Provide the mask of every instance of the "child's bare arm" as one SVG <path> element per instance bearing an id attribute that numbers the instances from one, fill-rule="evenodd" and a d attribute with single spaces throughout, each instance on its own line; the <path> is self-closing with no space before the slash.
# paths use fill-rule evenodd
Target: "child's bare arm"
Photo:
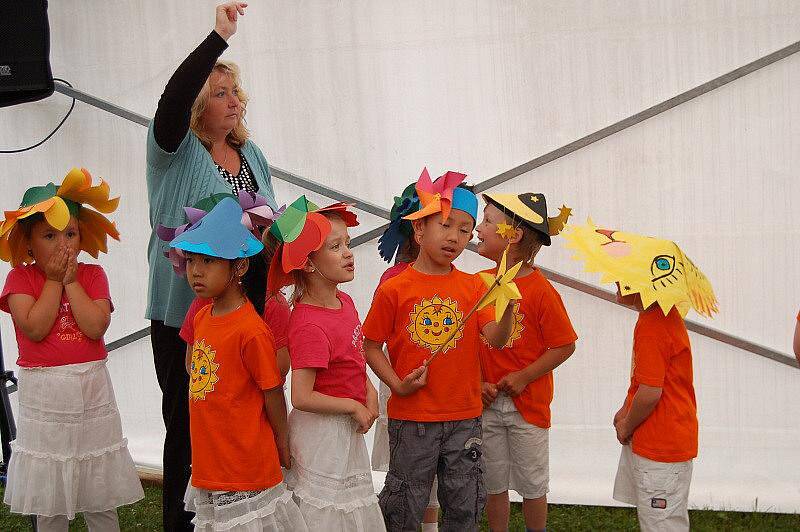
<path id="1" fill-rule="evenodd" d="M 285 378 L 290 368 L 290 360 L 288 348 L 284 346 L 276 350 L 277 362 L 279 371 L 282 377 Z"/>
<path id="2" fill-rule="evenodd" d="M 644 421 L 648 418 L 655 408 L 661 397 L 663 388 L 640 384 L 632 400 L 630 408 L 625 416 L 616 425 L 618 439 L 622 445 L 628 444 L 635 429 Z"/>
<path id="3" fill-rule="evenodd" d="M 513 330 L 513 325 L 514 321 L 513 314 L 513 304 L 509 304 L 499 322 L 488 322 L 482 329 L 482 333 L 492 347 L 499 349 L 503 348 L 510 337 Z"/>
<path id="4" fill-rule="evenodd" d="M 330 396 L 314 390 L 317 370 L 312 368 L 292 369 L 291 401 L 294 408 L 307 412 L 327 414 L 344 414 L 349 415 L 359 424 L 359 433 L 366 433 L 374 420 L 366 406 L 353 399 Z"/>
<path id="5" fill-rule="evenodd" d="M 551 371 L 560 365 L 570 357 L 575 352 L 575 342 L 566 345 L 546 350 L 535 362 L 518 371 L 510 373 L 505 376 L 497 383 L 497 387 L 514 397 L 520 394 L 528 384 Z"/>
<path id="6" fill-rule="evenodd" d="M 110 324 L 111 305 L 109 301 L 105 299 L 92 300 L 86 293 L 82 286 L 77 281 L 64 285 L 72 313 L 79 328 L 86 336 L 94 340 L 101 339 Z"/>
<path id="7" fill-rule="evenodd" d="M 287 412 L 282 385 L 268 390 L 264 390 L 266 413 L 274 434 L 275 441 L 281 465 L 286 469 L 290 469 L 289 434 L 287 420 Z"/>
<path id="8" fill-rule="evenodd" d="M 185 366 L 187 374 L 191 375 L 191 366 L 192 346 L 188 344 L 187 344 L 185 356 Z"/>
<path id="9" fill-rule="evenodd" d="M 798 320 L 796 326 L 794 335 L 793 348 L 794 352 L 799 364 L 800 362 L 800 320 Z"/>
<path id="10" fill-rule="evenodd" d="M 379 413 L 379 400 L 378 393 L 368 377 L 366 379 L 366 405 L 367 407 L 373 415 L 376 420 Z"/>
<path id="11" fill-rule="evenodd" d="M 35 342 L 43 340 L 50 332 L 58 315 L 62 294 L 62 285 L 59 281 L 46 280 L 38 300 L 27 294 L 11 294 L 8 298 L 8 303 L 14 322 L 28 338 Z"/>
<path id="12" fill-rule="evenodd" d="M 427 375 L 427 368 L 422 366 L 414 370 L 402 379 L 395 372 L 382 350 L 382 345 L 374 341 L 364 338 L 364 344 L 365 356 L 368 364 L 375 374 L 391 389 L 392 393 L 403 396 L 414 392 L 425 384 Z"/>

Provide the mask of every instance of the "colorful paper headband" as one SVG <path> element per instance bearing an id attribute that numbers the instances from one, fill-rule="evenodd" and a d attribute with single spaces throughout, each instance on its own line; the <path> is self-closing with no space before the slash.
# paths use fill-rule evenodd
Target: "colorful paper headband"
<path id="1" fill-rule="evenodd" d="M 379 239 L 378 244 L 378 248 L 381 258 L 387 262 L 391 262 L 401 245 L 413 235 L 413 228 L 411 222 L 403 218 L 407 215 L 413 213 L 419 210 L 420 203 L 415 188 L 415 184 L 411 184 L 404 189 L 402 196 L 395 196 L 390 215 L 390 224 Z"/>
<path id="2" fill-rule="evenodd" d="M 285 205 L 276 211 L 268 198 L 257 194 L 253 194 L 240 189 L 236 197 L 243 212 L 241 223 L 255 235 L 260 241 L 261 235 L 260 229 L 268 226 L 284 212 Z M 176 237 L 190 228 L 199 221 L 218 204 L 225 198 L 235 198 L 231 193 L 218 193 L 202 199 L 192 207 L 185 207 L 184 211 L 188 222 L 175 228 L 167 227 L 159 224 L 156 229 L 157 236 L 163 241 L 170 242 Z M 164 253 L 171 263 L 176 274 L 185 275 L 185 258 L 180 249 L 168 247 Z"/>
<path id="3" fill-rule="evenodd" d="M 589 219 L 586 225 L 567 225 L 564 235 L 568 242 L 567 247 L 577 251 L 573 259 L 585 261 L 585 271 L 602 273 L 601 282 L 618 283 L 622 295 L 639 294 L 644 308 L 648 307 L 656 301 L 665 315 L 675 306 L 683 318 L 692 307 L 699 313 L 710 317 L 718 311 L 717 302 L 712 286 L 706 277 L 674 242 L 625 232 L 599 228 Z"/>
<path id="4" fill-rule="evenodd" d="M 41 213 L 48 224 L 59 231 L 64 229 L 69 223 L 70 216 L 77 218 L 80 235 L 80 250 L 85 251 L 95 258 L 102 252 L 107 252 L 107 235 L 119 241 L 119 233 L 114 223 L 103 216 L 116 210 L 119 203 L 119 197 L 109 199 L 109 186 L 101 179 L 99 184 L 93 187 L 91 174 L 85 169 L 73 168 L 64 178 L 59 187 L 52 183 L 42 186 L 30 188 L 25 192 L 19 209 L 12 211 L 5 211 L 5 218 L 0 225 L 0 259 L 10 262 L 12 266 L 31 263 L 33 259 L 27 253 L 27 241 L 22 230 L 18 226 L 18 222 L 36 214 Z M 97 210 L 88 209 L 85 205 L 90 206 Z"/>
<path id="5" fill-rule="evenodd" d="M 196 223 L 173 239 L 170 243 L 170 247 L 180 250 L 230 260 L 249 257 L 258 253 L 263 249 L 263 245 L 242 223 L 243 212 L 238 202 L 231 197 L 224 198 Z"/>
<path id="6" fill-rule="evenodd" d="M 332 227 L 330 222 L 322 213 L 332 213 L 341 217 L 347 227 L 352 227 L 358 225 L 356 214 L 348 210 L 350 205 L 343 203 L 337 203 L 320 209 L 303 195 L 288 206 L 284 212 L 271 226 L 270 233 L 281 243 L 272 258 L 268 275 L 268 293 L 273 294 L 285 286 L 291 285 L 294 281 L 290 275 L 291 271 L 303 268 L 307 263 L 309 254 L 321 248 Z"/>
<path id="7" fill-rule="evenodd" d="M 541 237 L 543 244 L 547 246 L 551 245 L 551 236 L 556 236 L 562 231 L 568 219 L 571 215 L 571 209 L 564 205 L 560 208 L 558 216 L 548 218 L 546 200 L 544 194 L 527 192 L 518 195 L 514 194 L 488 193 L 483 194 L 485 201 L 494 205 L 514 221 L 518 220 L 537 232 Z"/>
<path id="8" fill-rule="evenodd" d="M 457 172 L 449 171 L 438 178 L 435 182 L 431 182 L 430 175 L 425 167 L 416 184 L 416 189 L 421 205 L 421 209 L 411 214 L 404 216 L 404 220 L 412 220 L 421 219 L 441 211 L 443 221 L 448 218 L 452 208 L 466 212 L 472 216 L 477 221 L 477 199 L 473 193 L 463 188 L 457 188 L 467 176 Z"/>

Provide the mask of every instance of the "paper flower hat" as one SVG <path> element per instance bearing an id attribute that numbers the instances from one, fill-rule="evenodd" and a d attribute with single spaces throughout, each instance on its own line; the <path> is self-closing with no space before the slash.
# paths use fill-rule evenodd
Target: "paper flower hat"
<path id="1" fill-rule="evenodd" d="M 599 228 L 589 219 L 586 225 L 568 225 L 563 235 L 567 241 L 567 247 L 576 250 L 574 259 L 584 261 L 586 271 L 602 273 L 601 282 L 618 283 L 622 295 L 639 294 L 645 309 L 656 301 L 666 316 L 674 306 L 684 318 L 690 309 L 694 308 L 698 313 L 710 317 L 718 310 L 716 298 L 709 280 L 674 242 L 625 232 Z"/>
<path id="2" fill-rule="evenodd" d="M 253 235 L 242 223 L 243 210 L 237 201 L 231 197 L 223 199 L 196 223 L 173 239 L 170 243 L 170 247 L 180 250 L 230 260 L 249 257 L 259 253 L 263 248 L 262 242 Z"/>
<path id="3" fill-rule="evenodd" d="M 30 188 L 24 193 L 19 209 L 12 211 L 5 211 L 5 217 L 0 226 L 0 259 L 10 262 L 12 266 L 31 263 L 33 259 L 28 255 L 28 244 L 20 224 L 25 219 L 40 213 L 49 225 L 60 231 L 68 225 L 70 216 L 74 216 L 77 220 L 80 233 L 80 249 L 97 258 L 100 252 L 107 252 L 107 236 L 119 240 L 119 233 L 114 223 L 108 220 L 104 215 L 116 211 L 120 198 L 109 198 L 110 187 L 101 179 L 98 185 L 92 187 L 92 177 L 86 169 L 73 168 L 64 178 L 59 187 L 52 183 Z"/>
<path id="4" fill-rule="evenodd" d="M 418 211 L 420 207 L 420 202 L 415 188 L 415 184 L 412 183 L 405 188 L 400 196 L 396 196 L 390 214 L 390 224 L 379 239 L 378 244 L 378 248 L 381 258 L 387 262 L 391 262 L 398 250 L 413 234 L 413 228 L 411 222 L 403 217 Z"/>
<path id="5" fill-rule="evenodd" d="M 560 207 L 558 216 L 548 217 L 546 200 L 544 194 L 527 192 L 521 194 L 487 193 L 483 194 L 485 201 L 494 205 L 515 222 L 518 221 L 525 224 L 539 234 L 544 245 L 551 246 L 551 237 L 560 234 L 571 214 L 571 209 L 565 206 Z"/>
<path id="6" fill-rule="evenodd" d="M 294 283 L 290 273 L 294 270 L 302 269 L 307 263 L 309 254 L 321 248 L 332 227 L 329 220 L 322 213 L 333 213 L 341 217 L 348 228 L 358 225 L 356 214 L 348 210 L 350 205 L 343 203 L 337 203 L 321 208 L 311 202 L 303 195 L 288 206 L 281 216 L 276 219 L 269 231 L 280 243 L 272 258 L 268 275 L 268 293 L 273 294 L 283 287 Z"/>
<path id="7" fill-rule="evenodd" d="M 404 220 L 412 220 L 421 219 L 436 213 L 440 213 L 444 222 L 449 216 L 451 209 L 461 210 L 467 213 L 477 222 L 477 213 L 478 203 L 476 195 L 467 189 L 457 187 L 467 178 L 465 174 L 452 171 L 447 172 L 432 182 L 426 167 L 422 172 L 415 186 L 421 206 L 419 210 L 403 217 Z"/>
<path id="8" fill-rule="evenodd" d="M 233 198 L 237 199 L 242 210 L 241 223 L 260 240 L 262 228 L 268 227 L 284 211 L 285 207 L 275 210 L 274 204 L 266 197 L 240 190 L 235 198 L 231 193 L 218 193 L 202 199 L 193 206 L 183 208 L 188 222 L 173 229 L 159 224 L 156 230 L 157 237 L 169 243 L 176 237 L 192 227 L 225 198 Z M 176 274 L 185 275 L 185 257 L 180 249 L 170 247 L 163 253 L 170 261 Z"/>

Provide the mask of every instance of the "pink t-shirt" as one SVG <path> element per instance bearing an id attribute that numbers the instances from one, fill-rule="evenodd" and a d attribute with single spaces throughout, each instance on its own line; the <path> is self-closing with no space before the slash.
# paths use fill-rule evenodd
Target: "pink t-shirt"
<path id="1" fill-rule="evenodd" d="M 410 266 L 411 262 L 399 262 L 394 265 L 388 268 L 382 275 L 379 281 L 378 286 L 379 287 L 386 281 L 397 275 L 402 272 Z"/>
<path id="2" fill-rule="evenodd" d="M 338 309 L 330 309 L 299 303 L 294 305 L 289 324 L 289 349 L 292 369 L 311 368 L 317 369 L 314 390 L 323 394 L 336 397 L 350 398 L 365 404 L 366 398 L 366 364 L 363 347 L 363 339 L 359 316 L 351 298 L 342 291 L 337 294 L 342 307 Z"/>
<path id="3" fill-rule="evenodd" d="M 276 349 L 282 348 L 288 346 L 288 330 L 290 314 L 288 303 L 282 294 L 278 293 L 275 297 L 269 297 L 265 302 L 264 311 L 261 319 L 268 325 L 273 335 Z M 192 343 L 194 340 L 194 319 L 198 311 L 203 307 L 211 303 L 211 299 L 201 298 L 195 298 L 187 312 L 186 317 L 179 333 L 181 338 L 187 343 Z"/>
<path id="4" fill-rule="evenodd" d="M 87 337 L 79 328 L 70 309 L 70 304 L 65 291 L 62 291 L 61 304 L 54 325 L 46 337 L 38 342 L 32 340 L 14 323 L 19 353 L 17 365 L 21 367 L 50 367 L 81 363 L 105 359 L 108 355 L 103 339 L 93 340 Z M 10 313 L 8 297 L 13 294 L 27 294 L 38 300 L 47 279 L 43 271 L 36 265 L 14 267 L 8 274 L 0 299 L 0 310 Z M 77 281 L 92 300 L 106 300 L 111 301 L 106 274 L 99 265 L 78 263 Z"/>

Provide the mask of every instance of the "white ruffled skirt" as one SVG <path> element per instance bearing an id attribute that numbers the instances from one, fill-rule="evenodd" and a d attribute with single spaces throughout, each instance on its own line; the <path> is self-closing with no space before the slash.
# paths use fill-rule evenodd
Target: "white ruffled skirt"
<path id="1" fill-rule="evenodd" d="M 349 416 L 308 413 L 295 409 L 289 415 L 290 442 L 292 458 L 292 468 L 286 472 L 286 481 L 310 531 L 380 532 L 385 530 L 384 520 L 374 491 L 370 461 L 363 435 L 356 432 L 357 425 Z"/>
<path id="2" fill-rule="evenodd" d="M 120 417 L 105 360 L 47 368 L 19 368 L 19 410 L 17 438 L 13 443 L 4 500 L 15 513 L 49 516 L 66 515 L 70 520 L 79 512 L 102 512 L 141 500 L 145 496 L 123 434 Z"/>
<path id="3" fill-rule="evenodd" d="M 192 486 L 190 481 L 184 499 L 186 510 L 196 514 L 192 521 L 196 531 L 211 532 L 221 531 L 238 532 L 256 532 L 267 531 L 304 532 L 308 530 L 300 511 L 283 482 L 267 490 L 234 492 L 210 491 Z"/>

